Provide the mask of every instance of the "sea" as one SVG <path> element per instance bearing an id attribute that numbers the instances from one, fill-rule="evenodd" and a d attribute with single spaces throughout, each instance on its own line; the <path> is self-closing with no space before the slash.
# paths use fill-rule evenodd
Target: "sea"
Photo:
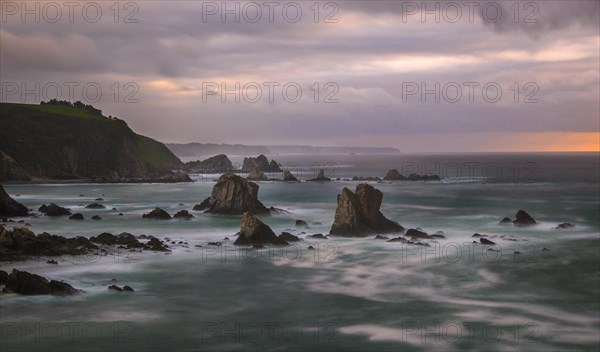
<path id="1" fill-rule="evenodd" d="M 209 215 L 191 209 L 209 195 L 219 174 L 195 174 L 193 183 L 163 184 L 5 184 L 6 191 L 18 201 L 32 209 L 53 202 L 85 215 L 84 222 L 41 216 L 23 219 L 35 233 L 46 232 L 63 236 L 94 236 L 103 232 L 153 235 L 168 240 L 172 253 L 118 251 L 91 255 L 56 258 L 58 265 L 47 264 L 45 256 L 21 262 L 1 262 L 0 269 L 9 272 L 14 268 L 67 282 L 86 293 L 70 297 L 0 295 L 0 351 L 13 351 L 595 351 L 600 350 L 600 153 L 450 153 L 422 154 L 268 155 L 300 178 L 301 183 L 259 182 L 259 198 L 265 205 L 283 209 L 288 212 L 260 218 L 278 234 L 286 230 L 304 239 L 288 247 L 246 248 L 232 245 L 240 226 L 240 216 Z M 358 183 L 367 182 L 383 192 L 381 213 L 408 228 L 418 228 L 430 234 L 442 231 L 446 239 L 426 240 L 429 248 L 367 237 L 314 239 L 308 236 L 318 233 L 327 235 L 334 218 L 338 195 L 345 186 L 353 191 Z M 441 181 L 353 181 L 352 177 L 382 177 L 394 167 L 404 174 L 439 174 Z M 185 208 L 195 214 L 192 220 L 148 220 L 141 216 L 157 206 L 172 214 Z M 539 224 L 531 227 L 500 226 L 499 221 L 506 216 L 513 219 L 520 208 L 527 211 Z M 111 284 L 132 286 L 135 293 L 121 293 L 107 290 Z M 495 245 L 474 244 L 474 233 L 485 234 Z M 332 182 L 306 182 L 322 169 Z M 107 209 L 85 209 L 99 197 Z M 558 223 L 575 223 L 575 228 L 557 230 Z M 295 227 L 296 220 L 306 220 L 308 227 Z M 244 157 L 230 158 L 239 167 Z M 268 177 L 281 178 L 281 173 L 268 173 Z M 5 223 L 10 228 L 24 223 Z M 99 214 L 101 221 L 89 220 Z M 401 234 L 387 234 L 388 239 Z"/>

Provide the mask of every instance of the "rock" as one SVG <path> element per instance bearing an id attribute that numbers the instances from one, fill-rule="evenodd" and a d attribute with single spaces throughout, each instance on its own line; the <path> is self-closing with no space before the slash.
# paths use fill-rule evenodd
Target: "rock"
<path id="1" fill-rule="evenodd" d="M 151 212 L 147 214 L 143 214 L 143 218 L 156 219 L 166 220 L 171 219 L 171 216 L 165 211 L 160 208 L 154 208 Z"/>
<path id="2" fill-rule="evenodd" d="M 407 179 L 409 181 L 439 181 L 441 180 L 439 176 L 440 175 L 421 175 L 413 173 L 409 175 Z"/>
<path id="3" fill-rule="evenodd" d="M 45 263 L 49 264 L 58 265 L 58 262 L 54 260 L 49 260 Z"/>
<path id="4" fill-rule="evenodd" d="M 275 160 L 271 160 L 271 161 L 269 164 L 269 172 L 276 173 L 282 172 L 282 170 L 280 167 L 279 162 L 278 164 Z"/>
<path id="5" fill-rule="evenodd" d="M 312 246 L 308 246 L 307 249 L 310 250 L 314 250 L 316 249 Z"/>
<path id="6" fill-rule="evenodd" d="M 437 234 L 437 233 L 432 235 L 429 237 L 436 239 L 446 239 L 445 235 L 441 234 Z"/>
<path id="7" fill-rule="evenodd" d="M 542 247 L 542 252 L 544 252 L 551 251 L 551 250 L 545 247 L 543 249 Z"/>
<path id="8" fill-rule="evenodd" d="M 478 233 L 475 233 L 470 237 L 477 238 L 485 236 Z"/>
<path id="9" fill-rule="evenodd" d="M 328 237 L 323 235 L 324 234 L 316 233 L 318 234 L 314 234 L 310 236 L 307 236 L 313 239 L 328 239 Z"/>
<path id="10" fill-rule="evenodd" d="M 376 235 L 374 239 L 383 240 L 388 240 L 388 237 L 380 235 Z"/>
<path id="11" fill-rule="evenodd" d="M 0 216 L 11 217 L 16 216 L 29 216 L 28 208 L 13 199 L 7 194 L 2 185 L 0 185 Z"/>
<path id="12" fill-rule="evenodd" d="M 178 219 L 190 219 L 194 218 L 194 216 L 186 210 L 181 210 L 174 215 L 173 218 Z"/>
<path id="13" fill-rule="evenodd" d="M 116 285 L 110 285 L 108 288 L 109 292 L 110 290 L 114 291 L 121 292 L 124 290 L 122 288 Z"/>
<path id="14" fill-rule="evenodd" d="M 207 210 L 209 207 L 210 209 L 210 204 L 211 198 L 209 197 L 202 202 L 203 203 L 197 204 L 193 207 L 194 212 L 195 211 L 200 211 Z"/>
<path id="15" fill-rule="evenodd" d="M 107 245 L 113 245 L 117 244 L 117 237 L 109 233 L 101 233 L 101 234 L 97 236 L 93 236 L 90 238 L 90 242 L 102 244 Z"/>
<path id="16" fill-rule="evenodd" d="M 106 209 L 106 206 L 103 205 L 98 203 L 93 203 L 88 205 L 84 208 L 91 209 Z"/>
<path id="17" fill-rule="evenodd" d="M 255 183 L 248 181 L 241 177 L 232 173 L 226 173 L 219 178 L 212 191 L 211 197 L 201 203 L 206 205 L 206 213 L 226 214 L 239 215 L 249 211 L 255 214 L 262 214 L 269 213 L 269 209 L 264 206 L 258 199 L 258 194 L 259 186 Z"/>
<path id="18" fill-rule="evenodd" d="M 400 236 L 401 237 L 396 237 L 389 240 L 386 242 L 401 242 L 405 243 L 409 241 L 405 238 Z"/>
<path id="19" fill-rule="evenodd" d="M 0 270 L 0 285 L 4 285 L 7 281 L 8 277 L 8 273 L 2 270 Z"/>
<path id="20" fill-rule="evenodd" d="M 103 219 L 99 216 L 97 215 L 95 215 L 90 219 L 95 220 L 101 220 Z"/>
<path id="21" fill-rule="evenodd" d="M 186 169 L 192 172 L 199 173 L 221 173 L 230 171 L 234 170 L 232 163 L 228 157 L 224 154 L 219 154 L 202 161 L 199 160 L 186 163 Z"/>
<path id="22" fill-rule="evenodd" d="M 405 236 L 410 238 L 413 239 L 417 238 L 418 239 L 429 239 L 433 238 L 426 233 L 422 231 L 414 229 L 410 229 L 406 232 Z"/>
<path id="23" fill-rule="evenodd" d="M 60 236 L 43 233 L 36 235 L 27 228 L 14 228 L 11 230 L 7 230 L 0 226 L 0 261 L 8 261 L 29 259 L 29 256 L 45 256 L 78 255 L 85 254 L 92 250 L 98 249 L 97 247 L 84 237 L 67 238 Z"/>
<path id="24" fill-rule="evenodd" d="M 286 241 L 276 236 L 274 232 L 265 224 L 249 212 L 245 212 L 242 218 L 241 222 L 240 235 L 233 244 L 238 245 L 272 244 L 279 245 L 289 245 Z"/>
<path id="25" fill-rule="evenodd" d="M 282 232 L 282 234 L 278 237 L 281 239 L 287 242 L 292 242 L 298 241 L 302 240 L 298 237 L 288 232 Z"/>
<path id="26" fill-rule="evenodd" d="M 304 227 L 304 228 L 308 227 L 308 226 L 307 222 L 306 222 L 302 220 L 296 220 L 295 222 L 295 226 L 298 227 Z"/>
<path id="27" fill-rule="evenodd" d="M 80 213 L 76 213 L 72 215 L 68 218 L 71 220 L 84 220 L 84 216 Z"/>
<path id="28" fill-rule="evenodd" d="M 256 170 L 264 172 L 273 173 L 282 172 L 281 168 L 277 162 L 273 160 L 269 163 L 269 162 L 265 155 L 262 154 L 255 158 L 249 157 L 251 158 L 244 158 L 242 168 L 242 172 L 250 172 Z"/>
<path id="29" fill-rule="evenodd" d="M 510 218 L 506 217 L 502 219 L 499 223 L 499 225 L 513 225 L 513 221 Z"/>
<path id="30" fill-rule="evenodd" d="M 150 250 L 155 251 L 166 252 L 170 252 L 170 250 L 158 239 L 154 237 L 152 237 L 146 244 L 144 248 Z"/>
<path id="31" fill-rule="evenodd" d="M 124 216 L 124 214 L 123 213 L 119 213 L 118 216 Z"/>
<path id="32" fill-rule="evenodd" d="M 27 272 L 13 269 L 10 275 L 8 275 L 5 290 L 11 292 L 27 295 L 43 295 L 47 294 L 54 295 L 72 295 L 80 293 L 81 291 L 74 288 L 70 285 L 66 283 L 53 280 L 49 282 L 47 279 L 41 276 Z"/>
<path id="33" fill-rule="evenodd" d="M 135 292 L 133 288 L 127 285 L 123 286 L 123 292 Z"/>
<path id="34" fill-rule="evenodd" d="M 495 242 L 492 241 L 485 238 L 486 237 L 481 237 L 480 239 L 480 243 L 486 245 L 495 245 Z"/>
<path id="35" fill-rule="evenodd" d="M 392 169 L 388 171 L 383 179 L 385 180 L 394 181 L 403 180 L 407 180 L 407 178 L 400 174 L 400 172 L 396 169 Z"/>
<path id="36" fill-rule="evenodd" d="M 377 233 L 381 234 L 398 232 L 403 233 L 404 229 L 401 225 L 384 217 L 382 213 L 379 211 L 383 197 L 382 192 L 370 185 L 366 184 L 360 184 L 356 186 L 356 192 L 354 193 L 347 188 L 344 188 L 338 198 L 338 203 L 333 224 L 330 230 L 330 234 L 335 235 L 351 237 L 363 237 L 368 235 Z"/>
<path id="37" fill-rule="evenodd" d="M 576 225 L 571 223 L 565 222 L 566 223 L 559 224 L 554 228 L 556 229 L 568 229 L 576 227 Z"/>
<path id="38" fill-rule="evenodd" d="M 261 249 L 265 248 L 264 245 L 260 244 L 254 244 L 252 247 L 255 249 Z"/>
<path id="39" fill-rule="evenodd" d="M 262 171 L 255 169 L 254 169 L 248 174 L 247 179 L 247 180 L 254 181 L 268 181 L 268 179 Z"/>
<path id="40" fill-rule="evenodd" d="M 283 181 L 286 182 L 299 182 L 299 181 L 289 170 L 285 170 L 283 176 Z"/>
<path id="41" fill-rule="evenodd" d="M 331 180 L 331 179 L 325 176 L 324 171 L 323 169 L 320 169 L 317 177 L 313 179 L 308 180 L 310 181 L 317 182 L 330 182 Z"/>
<path id="42" fill-rule="evenodd" d="M 369 176 L 365 177 L 354 176 L 353 178 L 352 176 L 352 181 L 364 181 L 377 182 L 381 181 L 381 178 L 373 176 Z"/>
<path id="43" fill-rule="evenodd" d="M 536 225 L 537 223 L 527 212 L 523 210 L 519 210 L 516 214 L 516 220 L 512 221 L 515 226 L 529 226 Z"/>
<path id="44" fill-rule="evenodd" d="M 116 237 L 116 244 L 123 245 L 127 246 L 127 248 L 140 248 L 145 246 L 145 245 L 138 241 L 136 237 L 133 235 L 129 233 L 125 232 L 123 232 Z"/>
<path id="45" fill-rule="evenodd" d="M 39 211 L 43 213 L 47 216 L 58 216 L 71 215 L 71 212 L 67 209 L 59 206 L 54 203 L 50 203 L 48 206 L 44 205 L 42 205 L 39 209 Z"/>
<path id="46" fill-rule="evenodd" d="M 96 198 L 95 201 L 104 201 L 104 199 L 102 198 Z"/>

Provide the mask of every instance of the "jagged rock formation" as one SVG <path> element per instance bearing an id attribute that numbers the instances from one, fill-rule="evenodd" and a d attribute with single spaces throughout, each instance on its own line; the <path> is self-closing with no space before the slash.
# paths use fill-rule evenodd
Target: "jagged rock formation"
<path id="1" fill-rule="evenodd" d="M 250 157 L 243 160 L 242 172 L 250 172 L 254 170 L 258 170 L 260 171 L 269 173 L 282 172 L 282 171 L 279 165 L 275 160 L 271 160 L 271 162 L 269 162 L 265 155 L 262 154 L 255 158 Z"/>
<path id="2" fill-rule="evenodd" d="M 194 207 L 194 210 L 200 210 L 204 209 L 208 213 L 242 215 L 245 212 L 251 212 L 255 214 L 269 213 L 269 209 L 264 206 L 258 199 L 258 193 L 259 187 L 256 183 L 248 181 L 241 177 L 232 173 L 226 173 L 219 178 L 212 191 L 211 196 L 206 199 L 199 205 Z"/>
<path id="3" fill-rule="evenodd" d="M 28 216 L 29 214 L 28 209 L 23 205 L 19 203 L 13 199 L 7 194 L 2 185 L 0 185 L 0 216 L 6 217 L 19 216 Z"/>
<path id="4" fill-rule="evenodd" d="M 44 277 L 24 271 L 13 269 L 11 273 L 8 275 L 6 285 L 4 292 L 12 292 L 27 295 L 61 295 L 61 296 L 81 293 L 82 291 L 76 289 L 67 283 L 53 280 L 49 281 Z"/>
<path id="5" fill-rule="evenodd" d="M 439 175 L 421 175 L 414 173 L 412 173 L 407 177 L 403 175 L 396 169 L 390 169 L 386 174 L 383 179 L 389 181 L 441 181 Z"/>
<path id="6" fill-rule="evenodd" d="M 254 169 L 248 174 L 247 179 L 251 181 L 267 181 L 268 179 L 265 174 L 261 171 L 257 169 Z"/>
<path id="7" fill-rule="evenodd" d="M 241 222 L 240 234 L 234 243 L 236 245 L 262 245 L 267 244 L 288 245 L 287 241 L 279 237 L 272 231 L 270 227 L 265 224 L 257 218 L 250 212 L 244 212 Z"/>
<path id="8" fill-rule="evenodd" d="M 198 160 L 189 162 L 185 164 L 186 170 L 198 173 L 202 172 L 207 173 L 222 173 L 234 170 L 233 164 L 228 157 L 224 154 L 220 154 L 209 158 L 202 161 Z"/>
<path id="9" fill-rule="evenodd" d="M 515 226 L 529 226 L 536 225 L 537 223 L 527 212 L 523 210 L 519 210 L 516 214 L 516 220 L 512 221 Z"/>
<path id="10" fill-rule="evenodd" d="M 331 181 L 331 179 L 325 176 L 324 171 L 323 169 L 320 169 L 317 177 L 313 179 L 308 180 L 310 181 L 319 182 L 327 182 Z"/>
<path id="11" fill-rule="evenodd" d="M 384 180 L 406 180 L 407 178 L 400 174 L 400 172 L 396 169 L 390 169 L 386 174 L 384 178 Z"/>
<path id="12" fill-rule="evenodd" d="M 43 204 L 38 210 L 47 216 L 62 216 L 71 215 L 71 213 L 69 210 L 54 203 L 51 203 L 48 205 Z"/>
<path id="13" fill-rule="evenodd" d="M 353 237 L 362 237 L 376 233 L 403 233 L 404 229 L 401 225 L 384 217 L 380 210 L 379 211 L 383 197 L 382 192 L 367 184 L 358 184 L 354 193 L 347 188 L 344 188 L 338 198 L 338 205 L 335 214 L 334 222 L 330 230 L 330 234 L 335 235 Z"/>
<path id="14" fill-rule="evenodd" d="M 283 179 L 284 182 L 299 182 L 299 181 L 289 170 L 285 170 L 284 172 Z"/>

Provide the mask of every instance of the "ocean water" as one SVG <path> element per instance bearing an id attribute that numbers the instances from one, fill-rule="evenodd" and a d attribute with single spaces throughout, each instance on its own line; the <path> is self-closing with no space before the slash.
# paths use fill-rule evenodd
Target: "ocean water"
<path id="1" fill-rule="evenodd" d="M 58 265 L 46 265 L 46 258 L 0 265 L 5 272 L 16 268 L 67 282 L 87 293 L 73 297 L 29 297 L 0 294 L 0 341 L 2 351 L 60 351 L 103 350 L 156 351 L 174 350 L 339 351 L 596 351 L 600 346 L 600 158 L 595 154 L 345 155 L 269 155 L 304 179 L 312 178 L 321 167 L 329 177 L 342 179 L 332 183 L 260 183 L 259 199 L 266 205 L 286 209 L 291 213 L 261 218 L 277 233 L 289 231 L 305 239 L 289 247 L 260 250 L 237 248 L 223 237 L 235 238 L 241 217 L 210 215 L 195 212 L 192 221 L 162 221 L 142 219 L 141 215 L 158 206 L 172 214 L 181 209 L 190 209 L 209 195 L 217 175 L 193 175 L 197 182 L 182 184 L 95 184 L 5 185 L 6 191 L 26 206 L 37 209 L 41 204 L 53 202 L 84 214 L 86 221 L 41 217 L 26 219 L 35 233 L 46 232 L 67 236 L 92 236 L 103 232 L 153 235 L 174 240 L 172 254 L 116 252 L 105 256 L 61 257 Z M 316 233 L 327 234 L 335 212 L 336 196 L 344 186 L 353 189 L 359 183 L 347 180 L 354 176 L 381 176 L 392 167 L 404 173 L 437 173 L 443 177 L 442 182 L 371 182 L 384 193 L 382 212 L 408 229 L 418 227 L 429 233 L 444 231 L 447 240 L 430 241 L 431 247 L 417 247 L 365 238 L 313 240 L 305 236 Z M 521 228 L 498 226 L 498 221 L 506 216 L 514 218 L 517 209 L 526 209 L 539 223 L 536 227 Z M 484 246 L 471 244 L 474 232 L 495 236 L 496 253 Z M 132 295 L 107 291 L 112 279 L 119 285 L 130 285 L 137 291 Z M 98 197 L 103 197 L 107 210 L 84 209 Z M 577 228 L 566 230 L 552 229 L 561 222 L 573 222 Z M 296 229 L 295 219 L 308 221 L 310 229 Z M 212 241 L 223 241 L 221 247 L 207 245 Z M 102 221 L 89 220 L 92 215 L 101 215 Z"/>

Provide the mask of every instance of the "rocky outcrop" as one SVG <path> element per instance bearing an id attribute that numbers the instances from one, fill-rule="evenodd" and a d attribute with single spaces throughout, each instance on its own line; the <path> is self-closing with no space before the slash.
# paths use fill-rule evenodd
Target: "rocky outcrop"
<path id="1" fill-rule="evenodd" d="M 174 215 L 173 218 L 178 219 L 185 219 L 185 220 L 194 218 L 194 216 L 186 210 L 181 210 Z"/>
<path id="2" fill-rule="evenodd" d="M 413 173 L 409 175 L 407 179 L 409 181 L 439 181 L 441 180 L 439 176 L 440 175 L 421 175 Z"/>
<path id="3" fill-rule="evenodd" d="M 81 213 L 77 213 L 72 215 L 68 218 L 71 220 L 84 220 L 84 216 Z"/>
<path id="4" fill-rule="evenodd" d="M 415 229 L 410 229 L 406 231 L 405 237 L 413 239 L 432 239 L 433 237 L 422 231 Z"/>
<path id="5" fill-rule="evenodd" d="M 38 210 L 47 216 L 64 216 L 71 215 L 71 212 L 67 209 L 63 207 L 61 207 L 54 203 L 50 203 L 50 204 L 46 206 L 45 204 L 41 206 Z"/>
<path id="6" fill-rule="evenodd" d="M 308 225 L 306 221 L 302 220 L 297 220 L 295 221 L 295 225 L 296 227 L 300 227 L 304 228 L 308 227 Z"/>
<path id="7" fill-rule="evenodd" d="M 570 223 L 567 222 L 559 224 L 553 229 L 569 229 L 577 227 L 575 226 L 577 225 Z"/>
<path id="8" fill-rule="evenodd" d="M 160 208 L 154 208 L 150 213 L 144 214 L 143 213 L 143 218 L 154 219 L 166 220 L 171 219 L 171 216 L 167 212 Z"/>
<path id="9" fill-rule="evenodd" d="M 271 162 L 269 162 L 265 155 L 262 154 L 255 158 L 250 157 L 243 160 L 242 172 L 250 172 L 254 170 L 270 173 L 277 173 L 282 171 L 279 165 L 275 160 L 271 160 Z"/>
<path id="10" fill-rule="evenodd" d="M 537 223 L 527 212 L 523 210 L 519 210 L 516 214 L 516 220 L 512 221 L 515 226 L 529 226 L 536 225 Z"/>
<path id="11" fill-rule="evenodd" d="M 316 178 L 312 179 L 308 180 L 310 181 L 317 182 L 327 182 L 331 181 L 331 179 L 325 176 L 324 170 L 322 169 L 320 169 L 318 174 Z"/>
<path id="12" fill-rule="evenodd" d="M 351 237 L 363 237 L 368 235 L 378 233 L 403 233 L 404 229 L 401 225 L 384 217 L 384 215 L 379 211 L 383 197 L 382 192 L 370 185 L 366 184 L 358 184 L 354 193 L 347 188 L 344 188 L 338 198 L 338 203 L 334 218 L 334 222 L 330 230 L 330 234 L 335 235 Z"/>
<path id="13" fill-rule="evenodd" d="M 495 242 L 492 241 L 487 239 L 488 238 L 482 237 L 480 239 L 480 243 L 486 245 L 495 245 Z"/>
<path id="14" fill-rule="evenodd" d="M 289 170 L 285 170 L 283 176 L 283 181 L 286 182 L 299 182 L 299 181 Z"/>
<path id="15" fill-rule="evenodd" d="M 6 284 L 8 277 L 8 273 L 2 270 L 0 270 L 0 285 L 2 285 Z"/>
<path id="16" fill-rule="evenodd" d="M 31 256 L 49 256 L 72 255 L 79 255 L 88 253 L 91 250 L 98 248 L 84 237 L 67 238 L 60 236 L 43 233 L 36 235 L 27 228 L 15 228 L 8 230 L 0 225 L 0 261 L 23 260 L 27 259 Z"/>
<path id="17" fill-rule="evenodd" d="M 0 185 L 0 216 L 8 217 L 19 216 L 29 216 L 28 210 L 25 206 L 19 203 L 13 199 L 7 194 L 2 185 Z"/>
<path id="18" fill-rule="evenodd" d="M 401 180 L 406 180 L 407 178 L 400 174 L 400 172 L 396 169 L 390 169 L 386 174 L 384 178 L 384 180 L 396 181 Z"/>
<path id="19" fill-rule="evenodd" d="M 210 197 L 204 200 L 199 208 L 204 208 L 206 213 L 225 214 L 241 215 L 245 212 L 251 212 L 255 214 L 261 214 L 268 213 L 269 209 L 264 206 L 258 199 L 258 194 L 259 186 L 255 183 L 248 181 L 241 177 L 232 173 L 226 173 L 219 178 L 213 189 Z M 194 207 L 195 211 L 198 208 Z"/>
<path id="20" fill-rule="evenodd" d="M 202 161 L 199 160 L 186 163 L 186 169 L 192 172 L 199 173 L 222 173 L 234 170 L 233 164 L 228 157 L 224 154 L 219 154 Z"/>
<path id="21" fill-rule="evenodd" d="M 513 221 L 510 218 L 506 217 L 502 219 L 499 223 L 499 225 L 513 225 Z"/>
<path id="22" fill-rule="evenodd" d="M 81 293 L 82 291 L 76 289 L 67 283 L 53 280 L 49 281 L 44 277 L 24 271 L 13 269 L 7 279 L 6 285 L 3 291 L 8 292 L 17 293 L 25 295 L 58 295 L 63 296 Z"/>
<path id="23" fill-rule="evenodd" d="M 93 203 L 86 206 L 87 209 L 106 209 L 106 206 L 103 205 L 98 203 Z"/>
<path id="24" fill-rule="evenodd" d="M 287 241 L 275 235 L 271 228 L 265 224 L 249 212 L 244 212 L 241 222 L 240 233 L 234 244 L 237 245 L 262 245 L 267 244 L 284 245 L 288 245 Z"/>
<path id="25" fill-rule="evenodd" d="M 288 232 L 282 232 L 279 238 L 287 242 L 292 242 L 299 241 L 302 240 L 298 237 Z"/>
<path id="26" fill-rule="evenodd" d="M 247 179 L 247 180 L 254 181 L 267 181 L 268 179 L 265 174 L 261 171 L 256 169 L 254 169 L 248 174 Z"/>

